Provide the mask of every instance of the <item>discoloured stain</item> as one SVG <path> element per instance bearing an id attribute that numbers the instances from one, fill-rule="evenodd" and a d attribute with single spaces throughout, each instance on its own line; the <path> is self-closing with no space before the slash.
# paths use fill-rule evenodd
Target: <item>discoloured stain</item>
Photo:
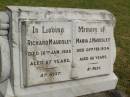
<path id="1" fill-rule="evenodd" d="M 106 13 L 105 12 L 101 12 L 100 14 L 103 19 L 107 18 L 106 17 Z"/>
<path id="2" fill-rule="evenodd" d="M 48 11 L 45 12 L 44 17 L 45 18 L 46 18 L 52 14 L 53 14 L 53 12 L 48 10 Z"/>
<path id="3" fill-rule="evenodd" d="M 85 67 L 90 64 L 86 64 L 89 61 L 82 60 L 85 62 L 82 64 L 78 63 L 80 59 L 74 59 L 77 60 L 72 63 L 74 64 L 68 63 L 70 64 L 60 64 L 56 63 L 57 67 L 50 68 L 52 67 L 48 65 L 56 65 L 54 64 L 44 64 L 31 67 L 27 62 L 30 58 L 27 58 L 27 52 L 28 48 L 33 51 L 35 52 L 39 49 L 38 46 L 36 45 L 33 46 L 36 46 L 30 49 L 26 43 L 26 38 L 32 40 L 36 40 L 44 38 L 43 40 L 45 39 L 52 38 L 54 35 L 53 36 L 49 35 L 44 37 L 40 37 L 43 35 L 34 34 L 36 35 L 33 37 L 27 37 L 31 34 L 25 32 L 29 32 L 28 25 L 29 25 L 34 22 L 30 22 L 30 24 L 24 25 L 23 23 L 23 30 L 21 26 L 18 29 L 19 20 L 24 19 L 25 21 L 46 21 L 50 22 L 49 25 L 52 21 L 55 24 L 51 24 L 57 26 L 56 24 L 61 25 L 63 24 L 61 23 L 56 23 L 54 22 L 56 21 L 60 21 L 71 20 L 73 26 L 69 25 L 67 22 L 64 26 L 68 33 L 65 35 L 62 32 L 60 35 L 56 35 L 57 39 L 61 37 L 67 39 L 70 35 L 73 40 L 75 38 L 69 34 L 69 33 L 73 33 L 74 35 L 77 33 L 75 28 L 78 23 L 80 24 L 78 26 L 84 26 L 85 28 L 89 27 L 90 28 L 94 28 L 95 26 L 99 28 L 103 28 L 102 23 L 103 23 L 108 26 L 106 26 L 106 28 L 111 27 L 113 26 L 109 26 L 110 22 L 104 22 L 107 21 L 113 21 L 113 19 L 112 18 L 108 16 L 109 12 L 102 10 L 89 10 L 83 9 L 61 8 L 53 8 L 31 7 L 16 7 L 11 6 L 13 7 L 9 7 L 12 16 L 11 18 L 12 24 L 11 22 L 12 29 L 11 29 L 13 40 L 12 39 L 13 45 L 13 47 L 11 47 L 11 52 L 13 56 L 11 56 L 13 71 L 12 76 L 13 74 L 14 79 L 11 79 L 11 80 L 13 84 L 12 89 L 13 87 L 15 96 L 28 96 L 31 97 L 35 95 L 37 96 L 48 97 L 53 97 L 51 96 L 60 97 L 75 97 L 80 95 L 98 92 L 115 88 L 117 81 L 117 79 L 113 72 L 106 76 L 105 75 L 101 76 L 99 76 L 93 71 L 90 73 L 88 72 L 85 74 L 86 71 L 83 71 Z M 47 54 L 47 59 L 45 55 L 43 58 L 42 58 L 38 56 L 30 56 L 31 61 L 37 61 L 38 59 L 44 59 L 45 57 L 45 60 L 52 59 L 56 59 L 68 57 L 71 61 L 71 54 L 66 55 L 64 52 L 64 56 L 59 56 L 58 54 L 54 54 L 53 57 L 49 54 Z M 100 33 L 100 35 L 96 33 L 87 31 L 83 31 L 83 34 L 84 35 L 80 36 L 82 32 L 78 35 L 77 34 L 77 38 L 85 38 L 94 37 L 92 38 L 101 37 L 103 38 L 107 36 L 102 36 L 105 33 Z M 61 48 L 61 49 L 65 49 L 70 48 L 75 46 L 73 45 L 64 47 L 66 46 L 61 45 L 59 46 L 47 46 L 46 49 L 42 48 L 40 48 L 40 50 L 54 50 Z M 112 47 L 111 50 L 115 52 L 115 46 L 113 36 L 112 39 L 111 43 Z M 80 57 L 82 57 L 86 54 L 81 52 L 76 55 L 73 56 L 73 58 Z M 87 48 L 95 45 L 90 45 L 86 46 L 87 43 L 84 45 L 77 45 L 81 48 Z M 115 56 L 114 52 L 109 52 L 112 54 L 111 58 L 112 60 Z M 72 78 L 71 74 L 74 69 L 74 72 L 73 72 L 76 76 Z M 40 24 L 39 22 L 36 23 L 38 24 L 36 28 L 40 29 L 42 28 L 38 28 Z M 101 46 L 105 44 L 106 43 L 102 44 L 98 44 L 94 46 Z M 91 54 L 87 53 L 86 56 L 94 56 Z M 111 32 L 111 34 L 114 32 L 109 30 L 105 32 Z M 95 77 L 94 78 L 91 74 L 94 72 Z M 87 78 L 86 75 L 87 75 L 93 78 Z M 94 55 L 98 53 L 93 51 Z M 23 40 L 19 40 L 22 39 L 18 37 L 23 37 Z M 77 77 L 77 73 L 82 75 L 78 76 Z M 56 75 L 61 75 L 61 77 L 57 76 L 53 76 Z M 107 62 L 102 66 L 106 66 Z M 90 22 L 94 23 L 92 26 Z M 102 24 L 97 24 L 95 25 L 97 22 Z M 52 27 L 48 25 L 47 25 L 47 27 Z M 69 29 L 75 29 L 73 30 L 67 30 Z M 41 77 L 39 77 L 39 74 L 41 74 Z M 82 25 L 83 23 L 87 23 L 83 25 Z M 109 33 L 106 34 L 109 36 Z M 62 82 L 62 81 L 66 81 L 67 82 Z M 89 33 L 88 35 L 85 33 Z M 27 75 L 27 71 L 28 69 L 28 73 Z M 69 67 L 70 65 L 70 68 L 66 68 Z M 108 69 L 107 67 L 106 72 Z M 111 65 L 113 64 L 108 65 L 111 66 Z M 22 30 L 21 32 L 19 31 Z M 20 54 L 18 55 L 15 54 Z"/>
<path id="4" fill-rule="evenodd" d="M 19 7 L 18 12 L 18 16 L 20 16 L 22 11 Z"/>
<path id="5" fill-rule="evenodd" d="M 111 21 L 105 21 L 105 22 L 108 26 L 112 26 L 113 22 Z"/>

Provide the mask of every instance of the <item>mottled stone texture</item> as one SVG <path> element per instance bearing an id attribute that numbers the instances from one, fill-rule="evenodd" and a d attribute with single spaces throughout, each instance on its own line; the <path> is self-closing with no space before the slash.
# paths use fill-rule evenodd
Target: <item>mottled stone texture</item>
<path id="1" fill-rule="evenodd" d="M 85 95 L 83 96 L 78 96 L 81 97 L 128 97 L 128 95 L 127 95 L 123 92 L 119 90 L 110 90 L 112 91 L 98 93 L 94 94 Z"/>
<path id="2" fill-rule="evenodd" d="M 7 85 L 7 80 L 10 75 L 10 66 L 11 68 L 10 59 L 10 50 L 8 38 L 9 23 L 9 17 L 7 13 L 5 12 L 0 12 L 0 96 L 3 95 L 7 94 L 6 93 Z"/>
<path id="3" fill-rule="evenodd" d="M 92 94 L 93 97 L 105 96 L 105 93 L 98 94 L 93 94 L 93 93 L 115 89 L 117 82 L 117 78 L 113 71 L 113 65 L 115 60 L 116 54 L 116 49 L 114 35 L 115 19 L 113 15 L 109 12 L 105 10 L 91 10 L 83 9 L 61 8 L 55 8 L 35 7 L 13 6 L 8 6 L 8 14 L 10 17 L 10 25 L 5 25 L 1 25 L 1 28 L 4 29 L 9 26 L 10 26 L 9 33 L 9 39 L 11 54 L 11 71 L 10 78 L 7 82 L 7 88 L 5 97 L 74 97 L 82 95 Z M 3 40 L 8 43 L 8 41 Z M 86 96 L 89 97 L 90 95 Z"/>

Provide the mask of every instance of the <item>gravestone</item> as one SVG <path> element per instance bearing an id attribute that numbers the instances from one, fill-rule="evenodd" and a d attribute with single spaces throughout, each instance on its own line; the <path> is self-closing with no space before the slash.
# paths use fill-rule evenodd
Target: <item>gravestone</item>
<path id="1" fill-rule="evenodd" d="M 9 36 L 9 40 L 11 59 L 10 57 L 11 65 L 11 72 L 10 79 L 8 79 L 7 90 L 5 97 L 58 97 L 75 97 L 83 95 L 95 93 L 103 91 L 110 90 L 115 88 L 117 83 L 117 78 L 113 71 L 113 65 L 115 60 L 116 54 L 116 49 L 114 37 L 115 18 L 111 13 L 105 10 L 89 10 L 83 9 L 61 8 L 56 8 L 34 7 L 9 6 L 7 12 L 10 18 Z"/>

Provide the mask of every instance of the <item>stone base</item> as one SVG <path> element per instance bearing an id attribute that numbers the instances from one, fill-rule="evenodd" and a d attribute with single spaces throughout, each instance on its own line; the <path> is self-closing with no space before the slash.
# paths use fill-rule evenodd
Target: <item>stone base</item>
<path id="1" fill-rule="evenodd" d="M 87 95 L 79 96 L 80 97 L 128 97 L 128 95 L 122 91 L 114 89 L 114 90 L 103 92 L 91 94 Z"/>
<path id="2" fill-rule="evenodd" d="M 15 92 L 13 93 L 11 86 L 9 82 L 8 84 L 8 87 L 5 97 L 71 97 L 75 97 L 83 95 L 95 93 L 99 92 L 104 91 L 115 89 L 115 88 L 117 84 L 117 80 L 118 80 L 114 73 L 113 74 L 105 76 L 96 77 L 84 79 L 74 81 L 70 81 L 62 83 L 58 83 L 49 85 L 45 85 L 37 86 L 26 88 L 20 89 L 16 89 L 16 88 L 15 86 L 14 91 Z M 16 96 L 13 95 L 15 94 Z"/>

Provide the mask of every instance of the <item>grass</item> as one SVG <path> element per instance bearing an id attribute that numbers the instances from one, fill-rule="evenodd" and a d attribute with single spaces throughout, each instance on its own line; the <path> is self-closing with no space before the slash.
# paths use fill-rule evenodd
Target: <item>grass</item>
<path id="1" fill-rule="evenodd" d="M 117 20 L 117 22 L 115 30 L 115 36 L 117 48 L 117 56 L 115 64 L 114 63 L 115 69 L 115 73 L 118 75 L 119 79 L 118 88 L 123 90 L 127 93 L 130 94 L 130 0 L 0 0 L 0 10 L 5 10 L 5 7 L 8 5 L 17 5 L 32 6 L 57 7 L 64 7 L 77 8 L 94 9 L 104 9 L 108 10 L 114 14 Z"/>

